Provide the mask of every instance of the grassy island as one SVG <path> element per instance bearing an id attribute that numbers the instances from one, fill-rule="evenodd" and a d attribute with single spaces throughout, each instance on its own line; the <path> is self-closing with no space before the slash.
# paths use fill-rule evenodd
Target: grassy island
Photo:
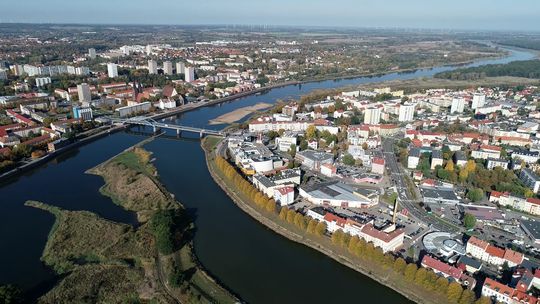
<path id="1" fill-rule="evenodd" d="M 137 227 L 104 219 L 93 213 L 85 211 L 69 211 L 40 202 L 28 201 L 25 205 L 51 212 L 56 219 L 42 256 L 42 261 L 56 271 L 61 278 L 56 286 L 37 301 L 41 303 L 238 303 L 238 299 L 207 275 L 198 262 L 192 248 L 192 239 L 194 226 L 184 208 L 157 180 L 157 171 L 151 163 L 151 153 L 138 146 L 126 151 L 88 171 L 104 178 L 105 184 L 99 191 L 112 198 L 113 202 L 126 209 L 137 213 L 140 225 Z"/>

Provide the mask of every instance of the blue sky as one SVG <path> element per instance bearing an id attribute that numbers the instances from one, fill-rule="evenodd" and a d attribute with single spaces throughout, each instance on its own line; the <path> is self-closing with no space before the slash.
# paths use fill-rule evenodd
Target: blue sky
<path id="1" fill-rule="evenodd" d="M 0 22 L 78 23 L 185 24 L 253 24 L 382 27 L 514 30 L 527 30 L 540 31 L 540 0 L 368 0 L 187 0 L 8 0 L 0 0 Z"/>

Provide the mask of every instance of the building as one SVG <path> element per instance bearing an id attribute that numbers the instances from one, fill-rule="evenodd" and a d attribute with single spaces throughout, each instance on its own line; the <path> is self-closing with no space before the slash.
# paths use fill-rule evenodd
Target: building
<path id="1" fill-rule="evenodd" d="M 524 168 L 521 172 L 519 176 L 519 179 L 528 187 L 533 190 L 534 193 L 538 193 L 540 189 L 540 177 L 534 172 L 528 169 Z"/>
<path id="2" fill-rule="evenodd" d="M 476 284 L 476 280 L 473 278 L 465 274 L 462 270 L 458 268 L 445 263 L 434 258 L 426 254 L 421 261 L 421 266 L 425 268 L 430 269 L 438 275 L 442 276 L 453 281 L 455 281 L 465 286 L 470 289 L 474 288 Z"/>
<path id="3" fill-rule="evenodd" d="M 91 108 L 89 107 L 82 107 L 74 106 L 72 110 L 73 110 L 73 117 L 74 119 L 91 120 L 93 119 L 93 113 Z"/>
<path id="4" fill-rule="evenodd" d="M 157 62 L 154 60 L 148 60 L 148 68 L 149 74 L 157 74 L 158 72 Z"/>
<path id="5" fill-rule="evenodd" d="M 456 165 L 463 167 L 465 166 L 467 162 L 467 158 L 466 157 L 465 152 L 461 151 L 456 151 L 453 157 Z"/>
<path id="6" fill-rule="evenodd" d="M 107 64 L 108 76 L 110 78 L 114 78 L 118 77 L 118 69 L 117 64 L 113 63 L 109 63 Z"/>
<path id="7" fill-rule="evenodd" d="M 51 78 L 49 77 L 40 77 L 42 78 L 37 78 L 35 79 L 36 85 L 39 88 L 44 87 L 46 85 L 51 83 Z"/>
<path id="8" fill-rule="evenodd" d="M 371 172 L 382 175 L 384 174 L 385 166 L 385 162 L 384 158 L 376 157 L 375 156 L 372 160 Z"/>
<path id="9" fill-rule="evenodd" d="M 488 158 L 487 161 L 486 168 L 491 170 L 495 168 L 496 167 L 500 167 L 504 169 L 508 169 L 509 167 L 509 161 L 502 159 Z"/>
<path id="10" fill-rule="evenodd" d="M 281 187 L 276 189 L 276 191 L 274 191 L 274 199 L 280 206 L 284 206 L 292 204 L 294 201 L 294 187 L 290 186 L 284 186 L 286 187 Z"/>
<path id="11" fill-rule="evenodd" d="M 320 171 L 321 165 L 326 164 L 333 164 L 334 157 L 333 154 L 324 152 L 309 150 L 306 150 L 296 153 L 295 159 L 302 164 L 302 166 L 314 171 Z"/>
<path id="12" fill-rule="evenodd" d="M 429 187 L 421 186 L 419 188 L 422 194 L 424 203 L 445 204 L 449 204 L 454 205 L 460 203 L 460 198 L 456 194 L 452 188 L 440 187 Z"/>
<path id="13" fill-rule="evenodd" d="M 504 193 L 496 191 L 492 191 L 489 198 L 490 202 L 496 203 L 502 206 L 507 206 L 517 210 L 521 211 L 535 215 L 540 215 L 540 199 L 534 198 L 533 197 L 529 198 L 525 198 L 513 196 L 506 192 Z"/>
<path id="14" fill-rule="evenodd" d="M 471 105 L 471 109 L 476 110 L 474 109 L 480 108 L 484 106 L 486 97 L 484 94 L 476 93 L 473 96 L 472 104 Z"/>
<path id="15" fill-rule="evenodd" d="M 94 48 L 90 48 L 88 51 L 88 57 L 91 59 L 95 59 L 96 57 L 96 50 Z"/>
<path id="16" fill-rule="evenodd" d="M 77 90 L 79 101 L 80 102 L 91 102 L 91 93 L 89 85 L 85 83 L 83 83 L 78 85 L 77 86 Z"/>
<path id="17" fill-rule="evenodd" d="M 275 139 L 275 143 L 279 150 L 280 151 L 284 152 L 288 152 L 291 148 L 292 145 L 297 145 L 297 134 L 293 133 L 288 132 L 290 133 L 285 133 L 281 136 Z"/>
<path id="18" fill-rule="evenodd" d="M 399 115 L 398 120 L 401 122 L 405 122 L 414 120 L 415 104 L 401 104 L 399 108 Z"/>
<path id="19" fill-rule="evenodd" d="M 492 245 L 487 242 L 472 236 L 468 241 L 466 247 L 466 253 L 474 258 L 478 259 L 487 263 L 497 266 L 501 266 L 506 263 L 510 267 L 514 267 L 521 264 L 524 259 L 524 255 L 518 252 L 514 251 L 510 249 L 503 249 Z"/>
<path id="20" fill-rule="evenodd" d="M 177 62 L 176 65 L 176 73 L 179 74 L 184 74 L 185 72 L 185 64 L 182 62 Z"/>
<path id="21" fill-rule="evenodd" d="M 440 150 L 433 150 L 431 156 L 431 170 L 433 170 L 438 166 L 443 166 L 443 159 L 442 154 Z"/>
<path id="22" fill-rule="evenodd" d="M 185 81 L 189 83 L 195 81 L 195 68 L 193 67 L 186 67 L 185 70 Z"/>
<path id="23" fill-rule="evenodd" d="M 4 80 L 7 79 L 7 71 L 4 69 L 0 68 L 0 80 Z"/>
<path id="24" fill-rule="evenodd" d="M 149 111 L 151 107 L 151 103 L 149 102 L 144 102 L 142 103 L 136 104 L 128 106 L 118 108 L 114 111 L 118 112 L 120 117 L 126 117 L 134 115 L 140 113 L 148 112 Z"/>
<path id="25" fill-rule="evenodd" d="M 327 183 L 322 183 L 311 185 L 307 185 L 300 188 L 300 195 L 312 203 L 316 205 L 340 207 L 363 208 L 367 208 L 378 204 L 379 200 L 379 193 L 375 190 L 364 188 L 354 188 L 351 186 L 338 182 L 329 182 Z"/>
<path id="26" fill-rule="evenodd" d="M 540 222 L 528 220 L 520 220 L 520 226 L 521 228 L 525 233 L 536 245 L 540 245 Z"/>
<path id="27" fill-rule="evenodd" d="M 395 251 L 400 248 L 403 244 L 404 237 L 404 233 L 403 229 L 395 229 L 395 225 L 391 225 L 385 229 L 380 230 L 376 228 L 371 223 L 363 226 L 359 235 L 358 236 L 362 238 L 368 242 L 372 242 L 375 247 L 381 248 L 384 253 L 391 251 Z"/>
<path id="28" fill-rule="evenodd" d="M 163 71 L 165 75 L 173 75 L 173 67 L 172 62 L 168 61 L 164 61 L 166 62 L 163 62 Z"/>
<path id="29" fill-rule="evenodd" d="M 536 304 L 539 300 L 535 297 L 530 295 L 525 292 L 508 286 L 494 280 L 490 278 L 486 278 L 483 286 L 482 287 L 481 295 L 489 298 L 496 301 L 497 303 L 512 304 Z"/>
<path id="30" fill-rule="evenodd" d="M 538 151 L 518 150 L 517 150 L 512 153 L 511 157 L 515 160 L 521 162 L 519 161 L 524 161 L 524 162 L 529 164 L 536 163 L 540 158 L 540 152 Z"/>
<path id="31" fill-rule="evenodd" d="M 410 169 L 416 169 L 418 166 L 420 158 L 420 149 L 416 148 L 412 148 L 409 152 L 408 158 L 407 161 L 407 168 Z"/>
<path id="32" fill-rule="evenodd" d="M 465 99 L 463 98 L 459 97 L 457 98 L 453 98 L 451 107 L 450 111 L 451 115 L 453 113 L 463 113 L 464 111 Z"/>
<path id="33" fill-rule="evenodd" d="M 500 157 L 501 151 L 501 147 L 497 146 L 483 145 L 481 145 L 479 149 L 471 152 L 471 157 L 478 159 L 486 159 L 490 158 L 499 159 Z"/>
<path id="34" fill-rule="evenodd" d="M 381 108 L 379 107 L 370 107 L 365 109 L 364 114 L 364 124 L 378 124 L 380 123 L 381 113 Z"/>

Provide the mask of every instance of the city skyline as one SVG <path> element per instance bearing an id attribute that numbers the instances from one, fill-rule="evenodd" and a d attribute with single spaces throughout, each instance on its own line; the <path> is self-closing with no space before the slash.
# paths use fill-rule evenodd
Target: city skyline
<path id="1" fill-rule="evenodd" d="M 471 2 L 460 0 L 449 3 L 440 3 L 434 4 L 424 0 L 402 1 L 392 0 L 379 3 L 368 1 L 337 0 L 332 2 L 299 0 L 294 2 L 279 0 L 268 3 L 257 1 L 234 0 L 225 2 L 214 0 L 200 1 L 196 3 L 173 3 L 163 0 L 157 0 L 152 2 L 119 0 L 112 3 L 101 0 L 90 2 L 69 3 L 64 0 L 52 0 L 45 3 L 35 0 L 20 2 L 9 0 L 0 3 L 0 23 L 64 23 L 87 24 L 164 24 L 179 25 L 220 24 L 346 27 L 420 28 L 441 29 L 536 31 L 540 28 L 540 21 L 537 17 L 540 12 L 540 5 L 539 1 L 523 0 L 518 7 L 509 1 L 482 0 Z M 28 14 L 28 7 L 41 12 L 39 14 Z"/>

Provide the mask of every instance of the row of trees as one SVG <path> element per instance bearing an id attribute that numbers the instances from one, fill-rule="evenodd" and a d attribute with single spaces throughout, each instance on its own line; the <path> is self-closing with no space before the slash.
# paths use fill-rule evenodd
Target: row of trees
<path id="1" fill-rule="evenodd" d="M 361 238 L 345 233 L 341 230 L 336 230 L 331 237 L 332 242 L 336 247 L 346 249 L 357 259 L 370 267 L 382 267 L 383 272 L 391 272 L 388 277 L 393 277 L 424 289 L 428 292 L 433 292 L 445 297 L 452 303 L 467 304 L 487 304 L 491 301 L 485 297 L 477 300 L 473 292 L 469 290 L 463 290 L 462 286 L 455 282 L 450 283 L 446 278 L 438 276 L 433 272 L 424 268 L 418 268 L 415 263 L 408 263 L 402 258 L 396 258 L 390 253 L 385 253 L 379 248 Z M 249 197 L 251 202 L 260 209 L 273 213 L 277 213 L 275 201 L 268 198 L 249 183 L 231 164 L 221 157 L 216 157 L 215 162 L 218 168 L 229 180 L 233 181 L 235 188 Z M 287 208 L 281 208 L 279 212 L 279 219 L 294 225 L 307 233 L 322 237 L 327 229 L 326 224 Z"/>
<path id="2" fill-rule="evenodd" d="M 505 64 L 495 64 L 476 67 L 466 68 L 436 74 L 435 77 L 439 78 L 457 80 L 474 80 L 487 77 L 508 76 L 523 77 L 527 78 L 540 79 L 540 60 L 528 60 L 526 61 L 516 61 Z"/>

